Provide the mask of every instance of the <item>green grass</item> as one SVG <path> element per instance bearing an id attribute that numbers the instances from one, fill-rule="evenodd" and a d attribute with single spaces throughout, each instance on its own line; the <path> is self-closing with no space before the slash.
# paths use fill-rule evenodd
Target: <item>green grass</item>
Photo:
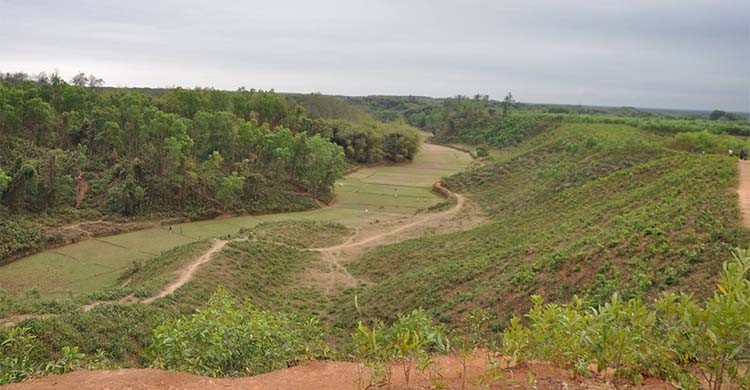
<path id="1" fill-rule="evenodd" d="M 296 276 L 318 260 L 318 254 L 289 246 L 265 241 L 241 241 L 230 243 L 197 271 L 193 279 L 170 295 L 147 305 L 138 303 L 116 303 L 99 305 L 87 312 L 81 311 L 81 306 L 71 299 L 51 300 L 39 297 L 31 297 L 11 299 L 0 297 L 0 315 L 18 312 L 54 312 L 57 316 L 27 319 L 20 325 L 28 327 L 40 342 L 38 349 L 47 358 L 54 358 L 54 352 L 67 345 L 78 345 L 85 354 L 94 355 L 99 348 L 122 367 L 141 366 L 145 363 L 144 348 L 152 342 L 152 331 L 160 322 L 180 314 L 188 314 L 205 307 L 209 299 L 220 286 L 234 296 L 246 298 L 259 308 L 303 315 L 324 316 L 327 299 L 322 291 L 309 287 L 296 285 Z M 140 297 L 150 296 L 174 279 L 174 271 L 181 269 L 198 254 L 204 252 L 211 244 L 206 240 L 183 245 L 168 251 L 153 259 L 129 270 L 124 277 L 130 280 L 127 287 L 111 290 L 104 294 L 92 294 L 91 298 L 113 300 L 132 293 Z M 349 230 L 337 225 L 329 225 L 325 230 L 328 234 L 317 233 L 318 242 L 334 242 L 342 238 L 342 233 Z M 282 241 L 285 236 L 271 237 L 274 230 L 288 223 L 266 225 L 269 238 Z"/>
<path id="2" fill-rule="evenodd" d="M 419 210 L 440 203 L 441 199 L 429 191 L 432 184 L 443 176 L 454 174 L 465 168 L 471 161 L 470 156 L 452 149 L 433 145 L 426 145 L 413 162 L 398 165 L 363 168 L 344 178 L 335 188 L 339 194 L 333 206 L 310 211 L 217 219 L 172 225 L 172 233 L 165 227 L 144 230 L 80 242 L 75 244 L 39 253 L 0 267 L 0 289 L 13 294 L 20 294 L 36 288 L 43 296 L 52 297 L 87 294 L 116 287 L 118 278 L 135 261 L 144 263 L 164 252 L 182 245 L 215 237 L 235 236 L 241 228 L 252 228 L 261 223 L 294 220 L 305 221 L 335 222 L 351 227 L 361 226 L 380 220 L 413 214 Z M 55 275 L 50 277 L 39 275 Z"/>
<path id="3" fill-rule="evenodd" d="M 196 240 L 171 233 L 164 229 L 150 229 L 120 235 L 80 242 L 76 244 L 46 251 L 11 263 L 2 267 L 0 274 L 0 288 L 10 292 L 21 292 L 36 288 L 44 295 L 56 297 L 66 296 L 70 293 L 81 294 L 91 293 L 115 285 L 119 276 L 134 261 L 142 262 L 157 256 L 164 251 Z"/>
<path id="4" fill-rule="evenodd" d="M 142 297 L 152 296 L 165 286 L 177 278 L 177 273 L 182 270 L 189 264 L 209 249 L 212 245 L 211 241 L 207 240 L 203 240 L 183 245 L 167 251 L 156 257 L 142 262 L 134 262 L 117 280 L 125 286 L 121 289 L 126 293 L 133 293 L 137 296 Z"/>
<path id="5" fill-rule="evenodd" d="M 587 124 L 567 124 L 520 144 L 506 162 L 489 164 L 446 180 L 454 190 L 472 195 L 490 216 L 491 223 L 465 232 L 425 237 L 373 250 L 350 265 L 350 272 L 374 283 L 339 296 L 334 315 L 341 326 L 350 326 L 358 316 L 352 304 L 355 294 L 365 315 L 384 319 L 419 307 L 430 308 L 443 321 L 460 322 L 467 310 L 480 306 L 497 314 L 501 327 L 512 314 L 528 309 L 530 294 L 540 294 L 550 301 L 565 301 L 576 293 L 592 304 L 602 303 L 616 291 L 625 297 L 651 297 L 666 289 L 707 295 L 706 286 L 713 285 L 722 261 L 728 258 L 733 247 L 745 245 L 750 237 L 747 230 L 740 227 L 737 202 L 735 160 L 722 156 L 680 152 L 667 148 L 671 137 L 662 137 L 623 125 Z"/>
<path id="6" fill-rule="evenodd" d="M 298 250 L 286 245 L 263 241 L 230 242 L 221 252 L 215 254 L 211 260 L 198 269 L 193 279 L 170 295 L 154 302 L 158 306 L 175 308 L 184 313 L 192 312 L 196 307 L 202 307 L 220 285 L 235 296 L 247 298 L 259 307 L 266 309 L 287 310 L 299 309 L 307 304 L 304 300 L 289 300 L 289 294 L 295 290 L 293 277 L 307 268 L 317 259 L 317 253 Z"/>
<path id="7" fill-rule="evenodd" d="M 282 222 L 270 222 L 257 225 L 252 231 L 253 238 L 260 240 L 265 240 L 283 244 L 302 249 L 307 248 L 321 248 L 343 243 L 347 238 L 353 234 L 353 230 L 339 223 L 312 221 L 284 221 Z"/>

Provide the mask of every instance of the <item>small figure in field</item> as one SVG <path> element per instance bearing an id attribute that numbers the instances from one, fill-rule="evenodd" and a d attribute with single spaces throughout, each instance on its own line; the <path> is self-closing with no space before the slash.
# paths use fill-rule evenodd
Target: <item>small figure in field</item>
<path id="1" fill-rule="evenodd" d="M 740 152 L 739 155 L 741 160 L 747 160 L 747 152 L 746 148 L 743 147 Z"/>
<path id="2" fill-rule="evenodd" d="M 169 232 L 172 233 L 173 231 L 173 227 L 171 226 L 169 226 Z"/>
<path id="3" fill-rule="evenodd" d="M 733 156 L 733 151 L 734 150 L 730 149 L 729 148 L 728 153 L 730 157 Z"/>

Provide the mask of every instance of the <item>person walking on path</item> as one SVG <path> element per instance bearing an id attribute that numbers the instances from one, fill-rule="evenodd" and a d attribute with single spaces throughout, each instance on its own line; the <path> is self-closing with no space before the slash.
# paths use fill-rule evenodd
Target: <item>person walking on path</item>
<path id="1" fill-rule="evenodd" d="M 743 147 L 741 150 L 739 155 L 741 160 L 747 160 L 747 152 L 746 148 Z"/>

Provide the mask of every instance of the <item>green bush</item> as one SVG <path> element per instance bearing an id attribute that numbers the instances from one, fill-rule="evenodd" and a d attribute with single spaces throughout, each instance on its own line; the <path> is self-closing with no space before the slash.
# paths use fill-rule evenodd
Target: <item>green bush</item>
<path id="1" fill-rule="evenodd" d="M 257 309 L 248 303 L 241 303 L 220 288 L 210 300 L 208 307 L 190 316 L 168 321 L 157 327 L 153 333 L 153 343 L 147 352 L 156 368 L 184 371 L 216 377 L 220 376 L 253 375 L 285 367 L 291 362 L 311 358 L 325 353 L 327 349 L 322 339 L 324 334 L 317 319 L 304 320 L 292 315 L 276 314 Z"/>
<path id="2" fill-rule="evenodd" d="M 384 157 L 388 160 L 395 162 L 401 162 L 413 159 L 418 149 L 420 140 L 418 135 L 414 130 L 404 123 L 390 123 L 382 126 L 386 129 L 383 136 L 382 147 Z"/>
<path id="3" fill-rule="evenodd" d="M 446 352 L 451 348 L 444 328 L 440 325 L 434 325 L 431 317 L 423 309 L 417 309 L 406 315 L 398 314 L 398 319 L 391 326 L 386 326 L 380 321 L 375 321 L 369 326 L 360 321 L 352 338 L 357 351 L 357 360 L 372 370 L 371 381 L 378 383 L 384 382 L 389 385 L 391 381 L 390 363 L 396 362 L 401 366 L 408 388 L 410 379 L 410 372 L 413 367 L 424 370 L 430 363 L 430 352 Z M 362 380 L 360 375 L 360 386 Z"/>
<path id="4" fill-rule="evenodd" d="M 577 373 L 587 375 L 589 364 L 595 363 L 599 369 L 614 368 L 616 376 L 640 382 L 643 374 L 671 377 L 682 382 L 683 387 L 694 387 L 698 382 L 692 375 L 693 364 L 697 365 L 700 374 L 711 389 L 719 390 L 728 382 L 746 386 L 750 378 L 741 369 L 750 362 L 750 251 L 738 250 L 732 260 L 725 263 L 714 295 L 700 307 L 691 297 L 666 294 L 651 306 L 638 299 L 623 301 L 616 293 L 608 303 L 594 309 L 586 307 L 578 298 L 570 304 L 544 304 L 539 296 L 532 297 L 533 307 L 527 315 L 529 325 L 523 325 L 520 318 L 515 317 L 503 335 L 503 350 L 519 360 L 542 359 L 558 365 L 571 367 Z"/>
<path id="5" fill-rule="evenodd" d="M 0 385 L 10 383 L 22 381 L 35 376 L 67 373 L 83 367 L 85 363 L 85 355 L 79 352 L 77 347 L 63 347 L 58 358 L 52 361 L 44 362 L 42 358 L 40 341 L 30 333 L 29 328 L 17 327 L 4 331 L 0 331 Z"/>

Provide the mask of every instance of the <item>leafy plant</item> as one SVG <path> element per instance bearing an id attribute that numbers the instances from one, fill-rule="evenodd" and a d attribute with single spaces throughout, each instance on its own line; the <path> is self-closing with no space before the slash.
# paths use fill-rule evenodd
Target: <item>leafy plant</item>
<path id="1" fill-rule="evenodd" d="M 529 325 L 523 325 L 519 317 L 514 318 L 503 334 L 503 350 L 518 360 L 537 358 L 570 368 L 583 375 L 588 364 L 595 363 L 599 369 L 613 368 L 616 376 L 640 382 L 643 374 L 662 375 L 677 379 L 686 387 L 695 387 L 697 381 L 691 377 L 691 365 L 697 364 L 705 384 L 713 390 L 719 390 L 727 383 L 747 383 L 747 374 L 742 372 L 742 367 L 750 361 L 750 250 L 737 250 L 732 259 L 724 264 L 714 296 L 706 300 L 702 308 L 691 297 L 666 294 L 651 306 L 638 299 L 623 300 L 615 292 L 610 302 L 595 308 L 588 308 L 578 299 L 566 305 L 544 304 L 540 296 L 532 297 L 533 307 L 527 314 Z"/>
<path id="2" fill-rule="evenodd" d="M 35 376 L 67 373 L 83 367 L 85 363 L 85 354 L 79 352 L 79 347 L 63 346 L 58 358 L 50 361 L 44 362 L 39 343 L 35 336 L 30 333 L 30 328 L 24 327 L 15 327 L 5 331 L 0 331 L 0 385 L 26 380 Z"/>
<path id="3" fill-rule="evenodd" d="M 249 303 L 240 303 L 225 290 L 219 288 L 210 300 L 207 307 L 190 316 L 166 322 L 156 328 L 153 333 L 153 342 L 147 353 L 155 367 L 173 370 L 181 370 L 209 376 L 230 376 L 262 373 L 284 367 L 293 362 L 325 354 L 327 349 L 322 339 L 323 335 L 319 322 L 312 320 L 304 320 L 292 315 L 275 314 L 257 309 Z"/>
<path id="4" fill-rule="evenodd" d="M 411 372 L 416 367 L 421 373 L 431 365 L 430 353 L 444 353 L 450 350 L 450 343 L 442 326 L 433 324 L 432 320 L 425 310 L 417 309 L 406 315 L 398 314 L 398 318 L 391 326 L 386 326 L 380 321 L 375 321 L 369 326 L 359 321 L 352 337 L 357 353 L 357 360 L 371 370 L 370 384 L 377 387 L 386 385 L 390 386 L 392 377 L 391 364 L 396 363 L 400 365 L 408 388 L 410 386 Z M 359 387 L 363 387 L 363 376 L 360 368 Z"/>

